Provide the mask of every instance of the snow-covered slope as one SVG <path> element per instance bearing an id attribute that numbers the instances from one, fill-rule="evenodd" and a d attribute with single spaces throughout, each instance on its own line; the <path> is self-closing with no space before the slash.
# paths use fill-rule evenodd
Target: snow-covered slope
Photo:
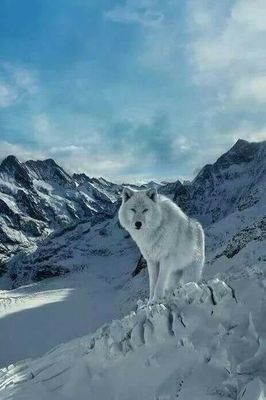
<path id="1" fill-rule="evenodd" d="M 118 224 L 117 215 L 106 219 L 105 215 L 96 214 L 89 222 L 74 225 L 57 232 L 43 241 L 35 252 L 23 256 L 19 255 L 14 257 L 15 262 L 11 264 L 11 274 L 13 280 L 6 278 L 5 285 L 8 289 L 14 282 L 18 288 L 13 290 L 0 290 L 0 367 L 26 357 L 40 355 L 51 347 L 62 342 L 93 331 L 105 322 L 124 315 L 134 308 L 138 298 L 146 298 L 148 290 L 148 282 L 146 272 L 132 280 L 132 273 L 140 256 L 138 250 L 129 236 Z M 21 282 L 28 283 L 41 281 L 27 286 L 20 286 Z M 59 278 L 44 279 L 50 277 L 59 275 Z M 73 273 L 64 275 L 68 270 Z"/>
<path id="2" fill-rule="evenodd" d="M 223 400 L 228 399 L 263 400 L 265 395 L 266 371 L 265 364 L 266 356 L 265 347 L 266 333 L 262 302 L 265 298 L 266 280 L 252 279 L 252 285 L 247 285 L 245 280 L 238 285 L 237 293 L 221 281 L 216 279 L 200 285 L 191 283 L 177 289 L 161 303 L 148 307 L 140 301 L 138 309 L 122 319 L 103 326 L 93 334 L 71 341 L 52 350 L 43 356 L 34 360 L 27 360 L 0 370 L 0 391 L 2 399 L 53 400 L 63 399 L 128 400 L 138 399 L 143 400 L 165 399 L 196 400 Z"/>
<path id="3" fill-rule="evenodd" d="M 82 243 L 83 247 L 79 246 L 77 240 L 73 246 L 66 240 L 64 248 L 60 249 L 70 259 L 65 258 L 65 264 L 60 268 L 71 268 L 72 258 L 72 252 L 75 252 L 76 267 L 80 267 L 76 272 L 59 278 L 45 279 L 38 283 L 20 287 L 10 291 L 0 291 L 0 367 L 30 356 L 38 356 L 61 342 L 92 332 L 104 323 L 109 322 L 114 318 L 121 317 L 133 308 L 138 297 L 144 297 L 147 284 L 139 283 L 135 291 L 134 285 L 144 280 L 143 276 L 132 282 L 131 273 L 139 256 L 138 252 L 130 239 L 124 239 L 125 232 L 118 227 L 115 219 L 110 219 L 109 223 L 105 221 L 92 226 L 88 223 L 75 229 L 75 235 L 84 235 L 85 239 Z M 41 258 L 45 255 L 41 251 L 31 260 L 40 267 L 31 273 L 42 274 Z M 98 242 L 104 233 L 105 247 Z M 113 229 L 113 236 L 111 237 L 105 234 L 109 229 Z M 45 262 L 49 262 L 49 250 L 46 254 L 47 258 Z M 143 293 L 135 293 L 142 287 Z M 112 246 L 107 243 L 112 239 Z M 56 255 L 53 260 L 56 264 Z M 121 256 L 126 253 L 126 258 Z"/>

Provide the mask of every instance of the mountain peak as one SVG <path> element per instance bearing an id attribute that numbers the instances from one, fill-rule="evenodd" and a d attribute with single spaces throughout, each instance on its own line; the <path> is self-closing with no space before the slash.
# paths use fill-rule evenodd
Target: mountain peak
<path id="1" fill-rule="evenodd" d="M 32 184 L 32 182 L 25 167 L 23 163 L 19 163 L 21 162 L 13 155 L 8 155 L 2 162 L 0 166 L 0 173 L 13 178 L 20 185 L 24 187 L 30 188 Z"/>
<path id="2" fill-rule="evenodd" d="M 260 148 L 263 142 L 249 142 L 242 139 L 238 139 L 234 145 L 225 153 L 220 157 L 218 159 L 214 165 L 222 167 L 227 167 L 233 164 L 237 164 L 248 163 L 254 160 L 255 155 Z"/>
<path id="3" fill-rule="evenodd" d="M 14 165 L 20 165 L 20 163 L 18 159 L 17 160 L 16 156 L 12 155 L 8 155 L 7 157 L 3 159 L 1 163 L 1 167 L 9 166 Z"/>
<path id="4" fill-rule="evenodd" d="M 46 159 L 42 161 L 44 164 L 48 164 L 48 165 L 56 167 L 60 167 L 61 168 L 55 161 L 55 160 L 51 158 L 47 158 L 49 159 Z"/>
<path id="5" fill-rule="evenodd" d="M 237 147 L 251 143 L 246 140 L 240 138 L 238 139 L 237 140 L 233 147 Z"/>
<path id="6" fill-rule="evenodd" d="M 70 175 L 51 158 L 43 160 L 29 160 L 25 162 L 25 164 L 30 173 L 34 175 L 35 179 L 50 180 L 56 181 L 61 184 L 67 184 L 74 188 L 74 184 Z"/>

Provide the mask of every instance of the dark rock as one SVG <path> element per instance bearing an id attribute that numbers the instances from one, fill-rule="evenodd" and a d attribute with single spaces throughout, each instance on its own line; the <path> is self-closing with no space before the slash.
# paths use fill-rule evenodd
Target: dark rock
<path id="1" fill-rule="evenodd" d="M 132 273 L 132 277 L 134 277 L 140 273 L 143 269 L 147 268 L 147 264 L 145 258 L 144 260 L 143 256 L 139 256 L 141 257 L 139 259 L 136 267 Z"/>
<path id="2" fill-rule="evenodd" d="M 3 160 L 0 166 L 0 176 L 5 176 L 12 177 L 15 179 L 16 183 L 25 188 L 30 189 L 32 188 L 32 181 L 25 166 L 19 162 L 15 156 L 11 155 L 8 156 L 8 157 Z"/>
<path id="3" fill-rule="evenodd" d="M 45 279 L 54 277 L 61 276 L 70 272 L 69 269 L 62 267 L 45 265 L 37 271 L 33 278 L 34 281 L 39 281 Z"/>

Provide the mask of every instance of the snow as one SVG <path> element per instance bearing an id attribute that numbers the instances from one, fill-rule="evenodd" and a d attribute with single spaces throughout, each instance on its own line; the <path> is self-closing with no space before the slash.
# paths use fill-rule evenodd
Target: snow
<path id="1" fill-rule="evenodd" d="M 109 257 L 108 271 L 104 266 L 104 260 L 98 262 L 88 270 L 75 273 L 59 278 L 48 279 L 35 284 L 20 287 L 14 290 L 0 291 L 0 367 L 24 358 L 39 356 L 57 344 L 94 331 L 103 324 L 110 321 L 114 318 L 122 317 L 127 308 L 121 309 L 121 293 L 117 290 L 117 286 L 125 284 L 128 279 L 128 271 L 123 271 L 124 267 L 122 260 L 117 257 Z"/>
<path id="2" fill-rule="evenodd" d="M 140 301 L 137 309 L 122 319 L 104 325 L 94 333 L 58 346 L 43 356 L 34 360 L 28 359 L 0 371 L 0 384 L 2 399 L 39 399 L 44 400 L 71 399 L 75 398 L 81 400 L 90 398 L 99 400 L 168 399 L 178 398 L 182 400 L 238 399 L 241 393 L 248 400 L 264 399 L 266 378 L 265 359 L 265 324 L 263 316 L 257 308 L 257 304 L 265 295 L 265 288 L 260 281 L 254 281 L 252 289 L 240 282 L 238 290 L 241 295 L 236 301 L 232 291 L 224 282 L 215 279 L 203 284 L 187 284 L 177 289 L 160 303 L 150 306 Z M 247 298 L 251 306 L 246 306 Z"/>
<path id="3" fill-rule="evenodd" d="M 7 187 L 11 193 L 16 194 L 18 189 L 14 182 L 14 180 L 9 178 L 7 175 L 1 174 L 0 179 L 0 186 Z"/>
<path id="4" fill-rule="evenodd" d="M 13 198 L 13 197 L 7 194 L 3 193 L 1 193 L 1 200 L 3 200 L 11 210 L 15 213 L 19 212 L 19 208 L 17 207 L 16 203 Z M 0 186 L 1 184 L 1 179 L 0 181 Z"/>

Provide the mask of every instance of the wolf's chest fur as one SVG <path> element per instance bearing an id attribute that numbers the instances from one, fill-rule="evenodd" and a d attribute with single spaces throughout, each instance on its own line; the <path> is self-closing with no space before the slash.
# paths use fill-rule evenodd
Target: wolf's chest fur
<path id="1" fill-rule="evenodd" d="M 165 226 L 163 226 L 153 232 L 149 232 L 149 234 L 138 235 L 134 235 L 134 239 L 136 242 L 141 252 L 145 259 L 148 259 L 156 261 L 160 259 L 168 256 L 170 249 L 170 244 L 172 243 L 169 239 L 166 231 Z"/>

